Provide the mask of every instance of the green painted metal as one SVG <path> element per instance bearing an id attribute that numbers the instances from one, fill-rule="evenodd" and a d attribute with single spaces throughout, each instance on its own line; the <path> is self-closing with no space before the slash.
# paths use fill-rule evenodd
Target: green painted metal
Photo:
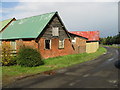
<path id="1" fill-rule="evenodd" d="M 3 21 L 0 21 L 0 31 L 10 22 L 13 18 L 12 19 L 8 19 Z"/>
<path id="2" fill-rule="evenodd" d="M 51 19 L 55 14 L 57 12 L 50 12 L 52 13 L 48 13 L 36 16 L 26 18 L 17 20 L 12 22 L 4 31 L 0 33 L 1 35 L 2 33 L 2 38 L 0 39 L 13 39 L 28 38 L 37 38 L 42 31 Z"/>

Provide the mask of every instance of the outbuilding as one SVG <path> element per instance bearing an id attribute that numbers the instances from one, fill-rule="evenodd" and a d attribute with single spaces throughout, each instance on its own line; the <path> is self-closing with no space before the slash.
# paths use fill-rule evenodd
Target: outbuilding
<path id="1" fill-rule="evenodd" d="M 81 36 L 88 38 L 88 40 L 86 42 L 86 52 L 88 53 L 92 53 L 97 51 L 99 47 L 99 33 L 100 35 L 99 31 L 73 31 L 69 32 L 71 33 Z"/>
<path id="2" fill-rule="evenodd" d="M 88 39 L 82 36 L 74 34 L 69 32 L 69 33 L 71 37 L 72 43 L 77 54 L 78 53 L 85 53 L 86 51 L 86 42 Z"/>

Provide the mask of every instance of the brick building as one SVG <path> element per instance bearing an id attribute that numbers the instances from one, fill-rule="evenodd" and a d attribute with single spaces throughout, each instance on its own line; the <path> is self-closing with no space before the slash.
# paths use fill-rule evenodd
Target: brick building
<path id="1" fill-rule="evenodd" d="M 97 51 L 99 47 L 99 31 L 71 31 L 70 33 L 74 34 L 88 38 L 88 40 L 86 42 L 86 52 L 88 53 L 92 53 Z"/>
<path id="2" fill-rule="evenodd" d="M 72 43 L 76 43 L 79 47 L 80 46 L 86 47 L 86 42 L 87 38 L 81 37 L 73 34 L 71 35 L 66 29 L 62 21 L 57 12 L 51 12 L 53 13 L 48 13 L 36 16 L 26 18 L 17 20 L 11 23 L 4 31 L 0 33 L 2 36 L 0 39 L 1 41 L 2 39 L 2 43 L 7 43 L 11 45 L 12 47 L 12 49 L 19 50 L 20 47 L 23 46 L 27 46 L 38 49 L 40 52 L 43 58 L 55 57 L 60 56 L 72 54 L 81 53 L 85 52 L 85 49 L 87 48 L 76 48 L 75 44 Z M 72 38 L 73 36 L 77 38 L 76 40 L 78 40 L 82 43 L 73 42 Z M 79 44 L 81 45 L 78 45 Z"/>
<path id="3" fill-rule="evenodd" d="M 86 40 L 88 40 L 88 39 L 79 35 L 74 34 L 69 32 L 69 34 L 70 34 L 73 46 L 77 54 L 78 53 L 85 53 L 86 51 Z"/>

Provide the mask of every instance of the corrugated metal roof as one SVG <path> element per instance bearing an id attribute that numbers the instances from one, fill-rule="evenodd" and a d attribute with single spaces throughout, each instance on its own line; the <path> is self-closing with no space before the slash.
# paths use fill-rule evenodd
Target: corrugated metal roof
<path id="1" fill-rule="evenodd" d="M 2 32 L 0 34 L 2 34 L 2 39 L 12 39 L 27 38 L 37 38 L 38 36 L 42 31 L 51 19 L 55 14 L 57 12 L 51 12 L 53 13 L 48 13 L 36 16 L 26 18 L 18 20 L 17 20 L 13 22 Z"/>
<path id="2" fill-rule="evenodd" d="M 71 33 L 81 36 L 88 38 L 87 42 L 88 41 L 99 41 L 99 31 L 73 31 L 69 32 Z"/>
<path id="3" fill-rule="evenodd" d="M 8 19 L 3 21 L 0 21 L 0 31 L 10 22 L 13 18 L 12 19 Z"/>
<path id="4" fill-rule="evenodd" d="M 82 36 L 69 32 L 70 35 L 72 35 L 83 38 L 87 40 L 89 39 L 87 38 Z"/>

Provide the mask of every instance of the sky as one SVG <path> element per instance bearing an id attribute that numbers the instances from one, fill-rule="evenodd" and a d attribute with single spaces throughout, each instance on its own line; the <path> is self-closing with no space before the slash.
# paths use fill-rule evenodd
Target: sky
<path id="1" fill-rule="evenodd" d="M 15 17 L 16 19 L 20 19 L 28 17 L 42 14 L 51 12 L 58 11 L 59 14 L 68 31 L 94 31 L 99 30 L 100 32 L 100 37 L 114 36 L 115 35 L 118 33 L 118 0 L 56 0 L 58 1 L 52 0 L 32 0 L 30 3 L 30 0 L 2 0 L 2 1 L 0 4 L 0 21 L 11 18 Z"/>

